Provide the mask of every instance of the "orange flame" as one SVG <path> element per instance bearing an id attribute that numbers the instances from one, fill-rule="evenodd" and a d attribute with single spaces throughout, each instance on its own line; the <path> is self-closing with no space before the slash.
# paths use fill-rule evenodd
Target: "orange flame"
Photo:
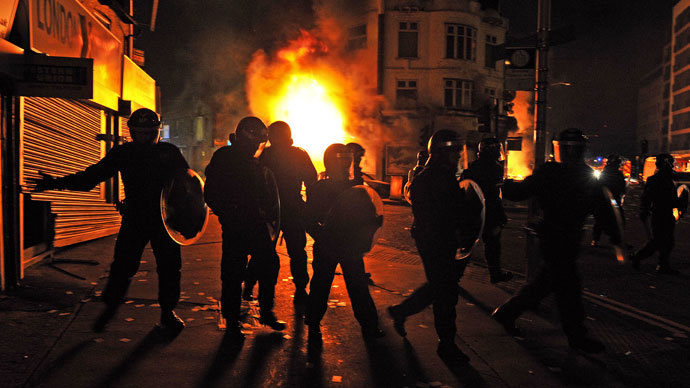
<path id="1" fill-rule="evenodd" d="M 522 137 L 522 151 L 508 151 L 507 164 L 507 176 L 517 180 L 521 180 L 530 175 L 533 169 L 533 141 L 532 137 L 533 127 L 533 114 L 530 110 L 532 103 L 532 92 L 518 91 L 514 100 L 513 115 L 516 119 L 518 123 L 518 131 L 510 135 Z"/>
<path id="2" fill-rule="evenodd" d="M 305 31 L 301 31 L 301 35 L 277 53 L 274 60 L 263 51 L 256 52 L 248 68 L 246 89 L 250 109 L 254 115 L 268 120 L 267 123 L 279 120 L 287 122 L 291 127 L 294 144 L 305 149 L 309 154 L 318 171 L 323 169 L 322 155 L 327 146 L 333 143 L 344 143 L 352 139 L 345 131 L 348 125 L 347 114 L 350 110 L 346 99 L 349 89 L 349 83 L 341 74 L 319 58 L 328 52 L 328 48 L 324 42 L 318 40 Z"/>

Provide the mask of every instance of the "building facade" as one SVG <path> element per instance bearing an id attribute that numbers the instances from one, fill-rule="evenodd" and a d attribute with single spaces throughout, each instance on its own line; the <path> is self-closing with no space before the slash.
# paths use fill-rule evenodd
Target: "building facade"
<path id="1" fill-rule="evenodd" d="M 666 114 L 666 124 L 668 119 L 668 92 L 666 100 L 663 99 L 665 83 L 663 77 L 663 66 L 661 64 L 644 76 L 640 83 L 638 92 L 637 115 L 637 128 L 636 135 L 640 146 L 646 141 L 647 147 L 647 153 L 640 149 L 640 152 L 648 154 L 656 154 L 662 152 L 663 147 L 667 146 L 666 138 L 668 131 L 664 134 L 662 130 L 664 123 L 664 110 Z"/>
<path id="2" fill-rule="evenodd" d="M 368 58 L 377 73 L 370 78 L 376 85 L 370 85 L 387 101 L 379 119 L 396 135 L 385 147 L 398 150 L 408 146 L 407 161 L 414 165 L 414 156 L 433 132 L 439 129 L 452 129 L 458 132 L 469 147 L 475 147 L 482 137 L 499 132 L 498 120 L 481 121 L 489 107 L 495 118 L 501 117 L 505 65 L 497 57 L 495 48 L 505 42 L 508 21 L 499 14 L 495 7 L 483 7 L 480 2 L 467 0 L 435 0 L 419 1 L 379 0 L 365 2 L 348 21 L 348 45 L 359 55 Z M 379 175 L 399 175 L 402 169 L 392 167 L 387 155 L 389 151 L 384 151 L 384 164 L 376 170 Z"/>
<path id="3" fill-rule="evenodd" d="M 9 0 L 9 7 L 2 6 L 3 14 L 0 18 L 6 22 L 0 30 L 0 128 L 2 132 L 1 163 L 2 191 L 0 257 L 1 288 L 12 287 L 21 279 L 25 268 L 51 254 L 54 249 L 117 233 L 121 218 L 114 205 L 124 197 L 119 176 L 104 182 L 87 192 L 53 191 L 34 193 L 32 183 L 42 173 L 61 176 L 80 171 L 101 159 L 116 143 L 128 139 L 126 120 L 132 110 L 142 107 L 157 110 L 157 94 L 155 81 L 132 60 L 134 27 L 131 10 L 102 5 L 98 0 L 75 0 L 45 1 Z"/>
<path id="4" fill-rule="evenodd" d="M 675 154 L 690 154 L 690 0 L 680 0 L 673 8 L 673 13 L 671 37 L 671 61 L 670 84 L 670 97 L 669 101 L 670 107 L 669 132 L 667 137 L 669 145 L 669 151 Z"/>

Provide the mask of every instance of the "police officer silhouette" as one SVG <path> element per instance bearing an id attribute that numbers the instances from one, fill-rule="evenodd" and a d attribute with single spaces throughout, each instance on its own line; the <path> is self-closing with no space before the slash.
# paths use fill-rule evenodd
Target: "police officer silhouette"
<path id="1" fill-rule="evenodd" d="M 83 171 L 60 178 L 54 178 L 46 174 L 37 182 L 36 191 L 59 189 L 86 191 L 121 172 L 126 199 L 121 210 L 122 220 L 114 250 L 114 259 L 111 266 L 107 284 L 102 295 L 106 307 L 93 325 L 93 331 L 103 331 L 115 314 L 125 295 L 132 278 L 138 270 L 144 247 L 150 242 L 156 260 L 158 277 L 158 298 L 161 310 L 160 327 L 178 333 L 184 326 L 184 321 L 175 314 L 174 309 L 178 303 L 180 292 L 181 262 L 180 246 L 168 235 L 162 222 L 160 207 L 161 190 L 175 175 L 185 173 L 189 167 L 176 145 L 159 141 L 160 119 L 152 110 L 141 108 L 132 113 L 128 121 L 128 125 L 133 141 L 117 145 L 110 150 L 103 159 Z"/>
<path id="2" fill-rule="evenodd" d="M 599 178 L 599 180 L 603 186 L 609 189 L 613 198 L 619 206 L 619 209 L 622 221 L 625 220 L 622 204 L 623 197 L 626 191 L 626 184 L 624 175 L 620 170 L 620 166 L 622 162 L 620 155 L 616 154 L 612 154 L 607 157 L 606 164 Z M 603 229 L 602 223 L 600 221 L 596 221 L 593 227 L 592 239 L 591 246 L 597 246 L 601 237 Z"/>
<path id="3" fill-rule="evenodd" d="M 226 337 L 236 339 L 243 339 L 239 324 L 242 287 L 249 254 L 254 263 L 259 284 L 258 300 L 260 309 L 260 323 L 269 326 L 275 330 L 282 330 L 286 327 L 285 323 L 277 319 L 273 311 L 275 290 L 280 264 L 266 224 L 265 210 L 268 204 L 262 202 L 270 199 L 263 175 L 263 170 L 255 156 L 261 144 L 267 142 L 267 128 L 260 119 L 251 116 L 241 119 L 234 133 L 230 135 L 231 145 L 222 147 L 216 150 L 206 170 L 205 201 L 218 217 L 222 227 L 221 279 L 222 283 L 221 312 L 226 321 Z"/>

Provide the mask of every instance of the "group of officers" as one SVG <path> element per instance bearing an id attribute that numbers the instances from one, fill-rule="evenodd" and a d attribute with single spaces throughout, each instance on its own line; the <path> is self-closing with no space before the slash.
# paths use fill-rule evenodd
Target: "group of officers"
<path id="1" fill-rule="evenodd" d="M 222 227 L 221 312 L 226 321 L 226 337 L 234 342 L 243 340 L 240 317 L 242 299 L 253 299 L 253 284 L 258 282 L 259 322 L 279 331 L 287 326 L 273 314 L 275 288 L 280 264 L 269 228 L 267 210 L 275 205 L 267 183 L 267 168 L 274 176 L 280 198 L 281 228 L 287 248 L 295 290 L 294 303 L 304 305 L 310 344 L 321 342 L 320 323 L 327 309 L 327 303 L 337 264 L 341 266 L 355 316 L 367 341 L 382 337 L 376 307 L 369 291 L 363 258 L 366 250 L 335 244 L 323 225 L 340 194 L 364 182 L 359 163 L 365 151 L 359 144 L 331 144 L 324 153 L 325 170 L 320 179 L 306 151 L 292 145 L 290 125 L 279 120 L 268 127 L 257 117 L 244 117 L 230 137 L 230 145 L 217 149 L 206 169 L 205 201 L 218 217 Z M 587 216 L 593 213 L 597 220 L 593 244 L 598 244 L 602 229 L 611 235 L 613 244 L 622 243 L 611 219 L 604 216 L 610 200 L 600 190 L 604 182 L 619 182 L 609 188 L 619 203 L 624 193 L 616 174 L 621 161 L 612 156 L 604 173 L 613 177 L 597 181 L 584 161 L 586 138 L 578 129 L 565 129 L 554 142 L 554 160 L 538 167 L 523 182 L 503 181 L 503 170 L 499 162 L 500 144 L 494 137 L 481 141 L 478 158 L 460 177 L 478 182 L 485 197 L 486 221 L 482 235 L 491 283 L 510 280 L 513 274 L 500 268 L 500 233 L 507 220 L 501 199 L 517 200 L 536 198 L 543 214 L 537 230 L 542 261 L 538 275 L 491 314 L 512 336 L 521 334 L 514 321 L 526 310 L 535 307 L 547 294 L 555 293 L 564 331 L 571 347 L 586 352 L 603 352 L 603 344 L 586 333 L 580 281 L 576 264 Z M 105 308 L 92 327 L 101 332 L 116 313 L 139 266 L 144 247 L 150 241 L 157 265 L 161 328 L 177 334 L 185 324 L 174 312 L 180 293 L 181 247 L 168 236 L 160 214 L 160 191 L 169 181 L 189 168 L 176 146 L 158 141 L 161 121 L 156 113 L 146 108 L 133 112 L 128 123 L 133 141 L 114 146 L 101 161 L 78 173 L 59 178 L 43 174 L 34 187 L 36 191 L 59 189 L 87 190 L 120 172 L 126 196 L 121 227 L 116 241 L 113 260 L 103 297 Z M 428 155 L 420 153 L 418 166 L 410 173 L 410 198 L 414 219 L 412 233 L 428 280 L 402 302 L 387 309 L 397 333 L 406 337 L 405 319 L 431 305 L 439 342 L 437 352 L 443 358 L 467 363 L 469 359 L 455 344 L 458 283 L 469 260 L 457 260 L 458 249 L 467 247 L 467 197 L 458 184 L 457 171 L 463 143 L 454 130 L 438 130 L 429 139 Z M 651 213 L 652 235 L 649 244 L 630 257 L 635 268 L 656 250 L 660 251 L 659 272 L 674 273 L 668 261 L 673 241 L 674 218 L 668 218 L 669 207 L 677 206 L 672 174 L 673 158 L 665 154 L 657 156 L 658 172 L 648 180 L 642 199 L 641 217 L 646 220 Z M 314 238 L 312 283 L 307 272 L 306 231 Z M 306 203 L 301 193 L 303 184 L 306 188 Z M 380 227 L 381 218 L 370 221 Z"/>

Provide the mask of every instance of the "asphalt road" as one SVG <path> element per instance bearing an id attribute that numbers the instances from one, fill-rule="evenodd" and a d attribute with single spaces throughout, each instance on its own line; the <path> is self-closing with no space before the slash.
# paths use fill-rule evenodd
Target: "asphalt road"
<path id="1" fill-rule="evenodd" d="M 660 275 L 655 273 L 656 255 L 644 261 L 637 272 L 628 264 L 619 264 L 605 235 L 597 248 L 589 246 L 593 219 L 590 218 L 585 226 L 585 237 L 579 261 L 583 285 L 583 294 L 587 315 L 587 324 L 593 334 L 606 342 L 612 356 L 603 360 L 607 369 L 632 385 L 655 386 L 690 386 L 690 369 L 686 360 L 690 359 L 690 295 L 687 291 L 690 277 L 690 219 L 683 217 L 677 225 L 675 237 L 676 242 L 671 259 L 672 266 L 680 271 L 680 275 Z M 527 219 L 526 203 L 505 202 L 509 220 L 502 235 L 502 261 L 504 268 L 518 274 L 515 280 L 498 286 L 513 293 L 524 283 L 527 270 L 526 237 L 524 229 Z M 412 221 L 411 208 L 405 205 L 388 205 L 386 209 L 384 226 L 380 233 L 378 243 L 416 253 L 409 231 Z M 631 250 L 641 248 L 648 240 L 638 216 L 641 186 L 630 186 L 624 205 L 626 222 L 625 239 Z M 553 298 L 546 298 L 537 314 L 559 323 Z M 471 258 L 476 264 L 484 265 L 483 248 L 480 241 Z"/>

